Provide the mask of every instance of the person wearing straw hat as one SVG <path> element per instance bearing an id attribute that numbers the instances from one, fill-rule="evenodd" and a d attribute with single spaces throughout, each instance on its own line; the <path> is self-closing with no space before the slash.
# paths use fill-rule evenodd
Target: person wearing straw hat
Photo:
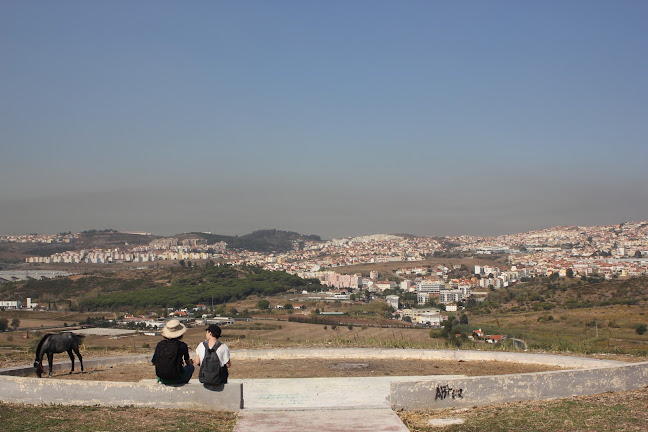
<path id="1" fill-rule="evenodd" d="M 176 319 L 167 322 L 161 332 L 164 339 L 157 344 L 151 363 L 156 366 L 156 373 L 158 380 L 164 384 L 183 384 L 188 382 L 193 374 L 194 370 L 193 362 L 190 357 L 187 344 L 180 340 L 186 331 L 186 327 Z"/>

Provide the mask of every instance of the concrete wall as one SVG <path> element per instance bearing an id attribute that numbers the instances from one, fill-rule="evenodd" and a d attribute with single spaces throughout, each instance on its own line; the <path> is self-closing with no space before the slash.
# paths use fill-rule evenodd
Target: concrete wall
<path id="1" fill-rule="evenodd" d="M 584 369 L 526 374 L 402 382 L 392 382 L 390 390 L 391 405 L 397 409 L 427 409 L 482 405 L 532 399 L 545 399 L 636 389 L 648 385 L 648 363 L 631 364 L 617 361 L 553 355 L 492 351 L 435 350 L 358 348 L 324 349 L 303 349 L 232 350 L 232 360 L 267 359 L 336 358 L 359 360 L 376 359 L 412 359 L 466 361 L 500 361 L 550 365 L 573 369 L 580 368 Z M 208 390 L 195 381 L 183 386 L 172 387 L 150 382 L 128 383 L 27 378 L 35 376 L 33 366 L 0 369 L 0 401 L 8 402 L 122 406 L 127 405 L 163 408 L 184 408 L 237 411 L 243 407 L 243 383 L 230 383 L 217 391 Z M 149 362 L 151 355 L 144 355 L 89 359 L 83 362 L 87 368 Z M 64 356 L 53 368 L 58 371 L 70 371 L 70 360 Z M 75 370 L 81 370 L 77 360 Z"/>
<path id="2" fill-rule="evenodd" d="M 477 406 L 527 400 L 538 400 L 587 395 L 613 391 L 637 390 L 648 386 L 648 362 L 611 367 L 602 367 L 589 369 L 479 377 L 411 382 L 391 382 L 390 399 L 392 408 L 399 410 L 422 410 Z"/>
<path id="3" fill-rule="evenodd" d="M 0 401 L 36 404 L 94 405 L 113 406 L 134 406 L 143 407 L 238 411 L 243 408 L 243 383 L 235 383 L 207 388 L 195 380 L 185 385 L 165 386 L 153 380 L 147 380 L 137 383 L 127 383 L 100 381 L 35 378 L 35 369 L 31 366 L 24 366 L 0 369 Z M 150 354 L 87 359 L 83 362 L 85 369 L 99 368 L 126 364 L 149 363 L 151 358 Z M 65 360 L 54 362 L 53 372 L 66 372 L 70 370 L 71 363 L 67 354 L 63 353 Z M 75 359 L 75 372 L 81 370 L 78 359 Z M 44 377 L 48 372 L 48 366 L 44 365 Z"/>
<path id="4" fill-rule="evenodd" d="M 497 361 L 549 365 L 567 368 L 584 368 L 622 365 L 627 363 L 618 361 L 555 355 L 497 351 L 455 350 L 400 349 L 394 348 L 387 349 L 369 348 L 328 348 L 320 349 L 296 348 L 294 349 L 240 350 L 232 350 L 231 357 L 233 362 L 237 360 L 262 359 L 340 358 L 345 359 L 412 359 L 449 361 Z"/>
<path id="5" fill-rule="evenodd" d="M 128 383 L 96 381 L 47 379 L 0 376 L 0 401 L 14 403 L 81 405 L 124 406 L 135 406 L 140 407 L 197 409 L 215 411 L 237 411 L 243 408 L 243 383 L 230 383 L 208 389 L 198 382 L 175 386 L 167 386 L 156 382 Z"/>

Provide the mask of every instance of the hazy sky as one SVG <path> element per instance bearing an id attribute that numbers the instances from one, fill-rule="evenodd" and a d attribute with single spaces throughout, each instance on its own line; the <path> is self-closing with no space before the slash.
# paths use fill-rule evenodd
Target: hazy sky
<path id="1" fill-rule="evenodd" d="M 0 0 L 0 234 L 41 233 L 111 228 L 167 234 L 195 231 L 242 235 L 266 227 L 331 237 L 377 233 L 498 235 L 560 225 L 596 225 L 648 219 L 648 4 L 645 0 L 607 1 L 379 1 L 375 0 L 267 1 L 14 1 Z"/>

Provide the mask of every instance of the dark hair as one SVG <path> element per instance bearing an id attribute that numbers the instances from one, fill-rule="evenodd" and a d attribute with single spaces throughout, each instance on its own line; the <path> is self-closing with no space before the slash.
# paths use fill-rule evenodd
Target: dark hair
<path id="1" fill-rule="evenodd" d="M 218 326 L 214 324 L 212 324 L 208 326 L 207 331 L 211 333 L 215 338 L 219 338 L 221 335 L 221 328 Z"/>

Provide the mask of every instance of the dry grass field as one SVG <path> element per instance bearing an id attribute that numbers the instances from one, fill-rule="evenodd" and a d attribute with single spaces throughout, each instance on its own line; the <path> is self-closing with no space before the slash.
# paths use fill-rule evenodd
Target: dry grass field
<path id="1" fill-rule="evenodd" d="M 471 325 L 487 328 L 494 332 L 510 332 L 523 339 L 532 341 L 546 350 L 576 352 L 585 354 L 599 352 L 636 355 L 644 358 L 648 356 L 648 333 L 640 335 L 635 332 L 636 326 L 647 319 L 645 305 L 630 305 L 632 306 L 616 305 L 584 309 L 565 309 L 559 308 L 549 311 L 505 313 L 471 316 Z"/>

